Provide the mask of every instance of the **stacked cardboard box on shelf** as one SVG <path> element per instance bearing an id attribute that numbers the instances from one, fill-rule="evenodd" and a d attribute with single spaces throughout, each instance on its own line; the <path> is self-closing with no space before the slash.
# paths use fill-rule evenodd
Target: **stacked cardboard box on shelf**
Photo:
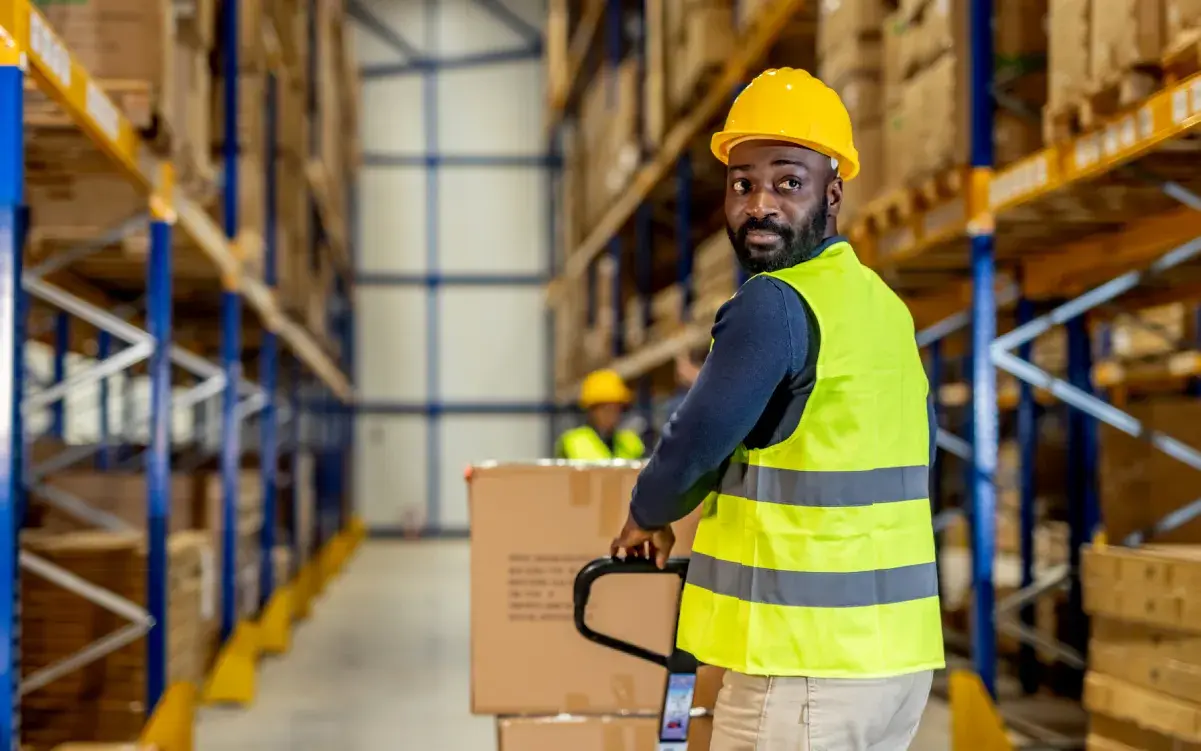
<path id="1" fill-rule="evenodd" d="M 74 0 L 39 3 L 39 8 L 64 45 L 106 93 L 110 102 L 143 132 L 152 148 L 175 161 L 178 184 L 201 201 L 211 195 L 213 174 L 208 159 L 209 91 L 208 46 L 212 40 L 201 32 L 212 19 L 212 0 L 197 0 L 174 7 L 163 0 Z M 26 125 L 31 131 L 27 153 L 28 172 L 27 196 L 35 221 L 30 244 L 78 242 L 95 238 L 146 210 L 146 199 L 73 126 L 63 108 L 41 92 L 31 78 L 25 82 Z M 145 229 L 127 235 L 122 244 L 132 250 L 148 246 Z"/>
<path id="2" fill-rule="evenodd" d="M 1081 128 L 1093 127 L 1106 115 L 1133 104 L 1153 92 L 1160 85 L 1157 70 L 1165 51 L 1179 43 L 1195 43 L 1201 6 L 1189 0 L 1115 0 L 1109 3 L 1090 0 L 1056 0 L 1051 5 L 1048 62 L 1048 96 L 1044 119 L 1044 132 L 1047 140 L 1062 140 L 1074 134 Z"/>
<path id="3" fill-rule="evenodd" d="M 659 0 L 648 4 L 645 28 L 647 54 L 645 78 L 642 95 L 644 113 L 642 134 L 647 148 L 656 149 L 674 121 L 696 101 L 695 96 L 712 75 L 726 62 L 735 45 L 734 8 L 729 0 Z M 739 24 L 757 15 L 760 3 L 742 2 L 739 11 Z"/>
<path id="4" fill-rule="evenodd" d="M 901 79 L 889 78 L 889 86 L 900 86 L 900 92 L 886 92 L 886 100 L 892 109 L 889 115 L 885 149 L 890 170 L 884 181 L 893 187 L 937 176 L 966 163 L 970 142 L 970 94 L 968 79 L 970 62 L 966 4 L 931 1 L 902 4 L 902 9 L 885 21 L 886 69 L 898 71 Z M 1028 110 L 1039 111 L 1044 100 L 1046 85 L 1038 63 L 1047 48 L 1044 26 L 1048 0 L 1017 0 L 996 6 L 994 65 L 1010 99 L 1022 102 Z M 1000 106 L 995 112 L 996 163 L 1002 165 L 1029 154 L 1041 144 L 1040 128 Z"/>
<path id="5" fill-rule="evenodd" d="M 694 254 L 692 280 L 693 303 L 691 312 L 693 320 L 712 320 L 718 309 L 735 294 L 738 283 L 738 263 L 726 230 L 721 230 L 708 238 L 699 245 Z"/>
<path id="6" fill-rule="evenodd" d="M 1082 571 L 1085 610 L 1092 618 L 1088 673 L 1084 693 L 1084 704 L 1091 714 L 1089 748 L 1201 749 L 1201 612 L 1196 594 L 1201 586 L 1201 547 L 1166 544 L 1132 548 L 1096 546 L 1083 550 Z"/>
<path id="7" fill-rule="evenodd" d="M 595 296 L 595 317 L 585 332 L 583 345 L 584 351 L 585 369 L 591 369 L 599 366 L 611 359 L 613 349 L 612 345 L 616 318 L 612 302 L 614 297 L 615 277 L 618 268 L 610 257 L 606 256 L 597 260 L 594 267 L 595 285 L 593 289 Z"/>
<path id="8" fill-rule="evenodd" d="M 22 733 L 24 742 L 41 751 L 69 741 L 83 739 L 105 742 L 130 742 L 137 739 L 145 722 L 145 643 L 138 640 L 79 669 L 58 678 L 22 698 Z M 129 624 L 117 615 L 31 573 L 21 573 L 22 604 L 21 623 L 24 677 L 28 677 Z M 145 605 L 146 568 L 144 542 L 142 535 L 105 532 L 44 533 L 26 532 L 21 540 L 24 549 L 132 602 Z M 208 541 L 203 533 L 184 532 L 169 538 L 168 663 L 169 681 L 201 682 L 206 668 L 204 642 L 206 610 L 211 618 L 211 606 L 206 605 L 204 562 Z"/>
<path id="9" fill-rule="evenodd" d="M 994 566 L 998 599 L 1016 590 L 1021 586 L 1020 571 L 1021 536 L 1020 498 L 1021 448 L 1017 442 L 1011 440 L 1000 443 L 996 474 L 995 557 Z M 1066 563 L 1069 551 L 1069 532 L 1067 523 L 1051 520 L 1051 509 L 1062 504 L 1066 457 L 1063 445 L 1045 439 L 1039 446 L 1034 471 L 1038 481 L 1035 503 L 1034 562 L 1038 571 Z M 958 623 L 966 619 L 971 596 L 966 575 L 970 568 L 966 565 L 971 547 L 969 524 L 964 517 L 956 517 L 946 528 L 943 535 L 943 557 L 965 561 L 965 566 L 943 566 L 943 606 L 951 623 Z M 1062 593 L 1048 593 L 1035 603 L 1035 628 L 1045 635 L 1054 636 L 1058 627 L 1057 611 L 1063 599 Z M 1015 653 L 1019 642 L 1002 633 L 997 640 L 1001 650 Z"/>
<path id="10" fill-rule="evenodd" d="M 656 665 L 592 644 L 577 633 L 573 620 L 572 592 L 575 575 L 587 562 L 607 554 L 609 540 L 622 523 L 637 466 L 574 466 L 496 465 L 473 468 L 469 476 L 472 561 L 472 712 L 497 716 L 501 751 L 549 751 L 553 749 L 619 749 L 637 751 L 655 748 L 655 715 L 660 712 L 667 672 Z M 662 653 L 669 652 L 673 638 L 680 581 L 667 575 L 625 575 L 598 580 L 588 606 L 588 623 L 597 630 Z M 699 675 L 694 706 L 712 710 L 721 672 L 704 666 Z M 688 556 L 698 517 L 696 513 L 676 525 L 676 556 Z M 552 536 L 515 536 L 512 531 L 533 524 L 556 530 Z M 693 743 L 700 743 L 708 729 L 704 718 L 694 718 Z M 629 619 L 630 607 L 636 607 L 640 617 Z"/>
<path id="11" fill-rule="evenodd" d="M 884 0 L 837 0 L 820 4 L 817 44 L 819 60 L 819 77 L 839 94 L 850 116 L 855 146 L 859 154 L 861 170 L 858 176 L 845 184 L 840 219 L 850 220 L 883 189 L 884 181 L 884 122 L 885 118 L 883 40 L 886 10 Z"/>
<path id="12" fill-rule="evenodd" d="M 1201 496 L 1201 480 L 1196 471 L 1145 442 L 1109 427 L 1103 427 L 1100 436 L 1101 463 L 1100 486 L 1102 512 L 1108 537 L 1117 543 L 1131 533 L 1148 529 L 1169 514 Z M 1201 445 L 1201 404 L 1189 397 L 1161 395 L 1156 397 L 1127 404 L 1124 409 L 1150 430 L 1158 430 L 1191 446 Z M 1201 520 L 1192 520 L 1175 530 L 1155 537 L 1156 542 L 1201 544 Z"/>
<path id="13" fill-rule="evenodd" d="M 639 65 L 636 57 L 631 56 L 615 67 L 603 66 L 587 86 L 581 99 L 575 169 L 579 172 L 581 185 L 580 206 L 582 213 L 580 220 L 582 232 L 588 232 L 607 210 L 614 199 L 625 189 L 638 166 L 640 155 L 639 120 Z"/>
<path id="14" fill-rule="evenodd" d="M 1119 360 L 1132 360 L 1166 355 L 1179 350 L 1196 348 L 1197 320 L 1191 307 L 1183 303 L 1171 303 L 1119 315 L 1112 322 L 1110 343 L 1112 355 Z"/>

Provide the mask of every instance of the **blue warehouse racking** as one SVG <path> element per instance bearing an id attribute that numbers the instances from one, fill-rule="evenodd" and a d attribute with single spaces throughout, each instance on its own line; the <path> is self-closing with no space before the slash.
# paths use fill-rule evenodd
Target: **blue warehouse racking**
<path id="1" fill-rule="evenodd" d="M 0 338 L 13 356 L 3 358 L 0 398 L 5 404 L 0 450 L 0 642 L 13 646 L 0 661 L 0 736 L 8 747 L 18 747 L 21 697 L 144 636 L 146 645 L 146 738 L 165 750 L 190 749 L 194 687 L 168 683 L 167 659 L 168 539 L 172 458 L 172 417 L 180 411 L 196 414 L 194 444 L 202 459 L 220 445 L 226 564 L 221 568 L 220 609 L 224 649 L 204 691 L 208 700 L 246 702 L 253 697 L 254 662 L 261 651 L 285 651 L 293 612 L 307 611 L 309 600 L 339 566 L 362 534 L 355 519 L 344 513 L 352 413 L 344 404 L 352 398 L 350 281 L 340 282 L 328 313 L 340 345 L 338 358 L 331 357 L 309 331 L 286 315 L 276 297 L 276 79 L 286 74 L 271 24 L 264 31 L 271 67 L 265 107 L 267 131 L 265 246 L 262 279 L 244 269 L 239 241 L 237 139 L 226 139 L 224 155 L 224 226 L 219 226 L 175 182 L 173 165 L 154 151 L 95 80 L 73 58 L 42 13 L 26 0 L 5 0 L 0 6 L 0 317 Z M 103 169 L 121 176 L 145 195 L 147 210 L 104 237 L 24 270 L 21 262 L 30 225 L 25 186 L 27 146 L 39 143 L 39 132 L 25 128 L 27 78 L 52 99 L 103 157 Z M 24 549 L 19 543 L 29 492 L 95 528 L 129 530 L 130 524 L 44 482 L 49 475 L 95 456 L 100 471 L 123 465 L 144 469 L 147 487 L 145 537 L 148 553 L 145 607 L 121 598 Z M 131 624 L 62 662 L 23 673 L 20 656 L 20 570 L 45 578 L 128 620 Z M 109 306 L 46 281 L 53 272 L 143 227 L 149 217 L 149 251 L 145 266 L 145 314 L 131 305 Z M 272 560 L 279 481 L 276 456 L 289 456 L 292 477 L 301 451 L 316 454 L 317 552 L 311 560 L 294 559 L 287 586 L 276 592 Z M 233 556 L 244 427 L 257 414 L 264 512 L 258 615 L 254 623 L 239 621 Z M 176 343 L 173 327 L 175 267 L 183 239 L 197 246 L 221 284 L 219 365 Z M 99 439 L 94 445 L 74 445 L 51 457 L 30 457 L 29 415 L 52 406 L 52 434 L 63 436 L 65 397 L 84 387 L 99 386 Z M 130 451 L 133 435 L 110 436 L 110 377 L 144 362 L 150 379 L 145 452 Z M 34 333 L 26 323 L 33 302 L 55 308 L 53 380 L 48 384 L 30 384 L 23 367 L 25 341 Z M 224 128 L 232 134 L 238 127 L 238 2 L 227 2 L 221 32 L 225 64 Z M 347 219 L 354 207 L 332 206 L 313 153 L 309 166 L 313 210 L 325 240 L 351 251 Z M 243 377 L 241 305 L 248 302 L 262 328 L 258 385 Z M 98 329 L 94 362 L 86 367 L 64 367 L 72 337 L 68 315 Z M 219 395 L 221 435 L 216 443 L 199 418 Z M 281 391 L 281 340 L 293 353 L 289 392 Z M 123 408 L 125 433 L 137 424 L 128 387 Z M 290 542 L 294 547 L 302 532 L 293 528 Z M 195 385 L 172 389 L 182 379 Z"/>
<path id="2" fill-rule="evenodd" d="M 1201 252 L 1201 200 L 1197 193 L 1194 130 L 1201 121 L 1201 82 L 1193 43 L 1164 54 L 1162 85 L 1148 97 L 1113 108 L 1077 133 L 999 169 L 993 162 L 993 110 L 1005 97 L 993 78 L 993 0 L 965 0 L 970 76 L 970 159 L 925 184 L 892 192 L 868 204 L 844 230 L 863 259 L 894 284 L 910 305 L 934 390 L 943 406 L 968 406 L 967 426 L 959 435 L 944 421 L 937 438 L 941 453 L 967 462 L 967 503 L 962 508 L 942 508 L 939 489 L 932 492 L 939 532 L 960 514 L 970 522 L 972 606 L 969 641 L 974 676 L 951 687 L 998 696 L 998 631 L 1022 641 L 1018 673 L 1027 692 L 1038 686 L 1031 673 L 1036 647 L 1076 670 L 1085 669 L 1087 631 L 1082 610 L 1080 554 L 1103 527 L 1098 496 L 1098 426 L 1103 424 L 1147 443 L 1188 466 L 1201 469 L 1201 452 L 1138 421 L 1099 391 L 1139 380 L 1198 375 L 1195 347 L 1155 366 L 1124 367 L 1104 360 L 1107 322 L 1085 317 L 1150 281 L 1160 284 L 1149 298 L 1159 302 L 1196 300 L 1184 270 Z M 618 270 L 624 258 L 623 237 L 633 237 L 636 297 L 648 321 L 654 253 L 651 237 L 652 203 L 673 205 L 677 279 L 688 305 L 693 249 L 690 155 L 738 86 L 767 64 L 769 51 L 789 21 L 814 10 L 809 4 L 779 0 L 757 3 L 759 17 L 742 33 L 734 55 L 699 93 L 656 148 L 644 150 L 638 170 L 583 237 L 574 242 L 547 293 L 551 305 L 560 315 L 572 297 L 586 289 L 591 324 L 597 306 L 612 306 L 615 319 L 610 366 L 642 385 L 643 408 L 649 408 L 650 378 L 674 357 L 709 341 L 709 323 L 686 321 L 677 332 L 632 349 L 622 345 L 620 272 L 612 301 L 595 300 L 595 264 L 606 256 Z M 1036 576 L 1034 542 L 1036 479 L 1033 467 L 1043 407 L 1059 401 L 1067 406 L 1069 559 Z M 994 593 L 998 448 L 1002 412 L 1012 411 L 1020 446 L 1020 589 L 999 599 Z M 566 4 L 552 4 L 550 51 L 557 50 L 564 79 L 551 85 L 552 132 L 565 120 L 586 65 L 581 62 L 606 23 L 619 25 L 620 4 L 590 4 L 569 15 Z M 1034 631 L 1032 604 L 1050 591 L 1069 590 L 1065 644 Z M 1032 340 L 1056 326 L 1066 327 L 1066 375 L 1059 377 L 1032 363 Z M 1201 514 L 1201 502 L 1194 502 L 1121 542 L 1130 546 L 1177 528 Z M 947 375 L 960 355 L 970 397 L 955 399 Z M 572 377 L 558 382 L 560 400 L 572 399 L 579 382 Z M 997 369 L 1017 377 L 1018 388 L 999 391 Z M 660 4 L 645 0 L 641 13 L 662 12 Z M 954 352 L 947 344 L 954 335 L 967 334 Z M 656 53 L 635 47 L 644 59 Z M 977 727 L 989 724 L 973 714 Z"/>

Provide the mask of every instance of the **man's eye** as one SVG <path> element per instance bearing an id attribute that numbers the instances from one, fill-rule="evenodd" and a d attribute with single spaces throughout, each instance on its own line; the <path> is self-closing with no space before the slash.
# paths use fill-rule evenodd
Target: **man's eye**
<path id="1" fill-rule="evenodd" d="M 801 184 L 799 180 L 795 178 L 784 178 L 779 184 L 781 188 L 789 191 L 798 190 L 801 188 Z"/>
<path id="2" fill-rule="evenodd" d="M 749 181 L 744 179 L 734 180 L 731 186 L 734 192 L 739 195 L 744 194 L 749 191 Z"/>

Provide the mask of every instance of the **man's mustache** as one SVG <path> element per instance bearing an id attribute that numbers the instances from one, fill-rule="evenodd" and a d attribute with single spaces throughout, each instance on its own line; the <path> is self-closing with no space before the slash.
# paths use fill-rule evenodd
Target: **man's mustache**
<path id="1" fill-rule="evenodd" d="M 785 224 L 781 224 L 767 218 L 749 217 L 738 229 L 736 233 L 739 243 L 745 243 L 747 235 L 751 231 L 766 231 L 778 234 L 786 244 L 792 240 L 792 228 Z"/>

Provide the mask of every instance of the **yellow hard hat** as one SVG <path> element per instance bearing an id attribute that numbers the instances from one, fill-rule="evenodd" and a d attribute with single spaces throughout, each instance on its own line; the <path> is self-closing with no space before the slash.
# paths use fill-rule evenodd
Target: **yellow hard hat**
<path id="1" fill-rule="evenodd" d="M 584 380 L 581 387 L 580 406 L 587 409 L 597 405 L 613 403 L 628 404 L 632 399 L 632 394 L 619 374 L 612 370 L 605 369 L 592 372 Z"/>
<path id="2" fill-rule="evenodd" d="M 737 97 L 731 107 L 723 130 L 712 135 L 711 152 L 724 164 L 728 164 L 730 150 L 739 143 L 750 140 L 778 140 L 797 144 L 836 159 L 840 176 L 846 181 L 855 177 L 859 170 L 859 156 L 853 143 L 850 116 L 837 93 L 804 70 L 790 68 L 768 69 L 754 79 Z"/>

